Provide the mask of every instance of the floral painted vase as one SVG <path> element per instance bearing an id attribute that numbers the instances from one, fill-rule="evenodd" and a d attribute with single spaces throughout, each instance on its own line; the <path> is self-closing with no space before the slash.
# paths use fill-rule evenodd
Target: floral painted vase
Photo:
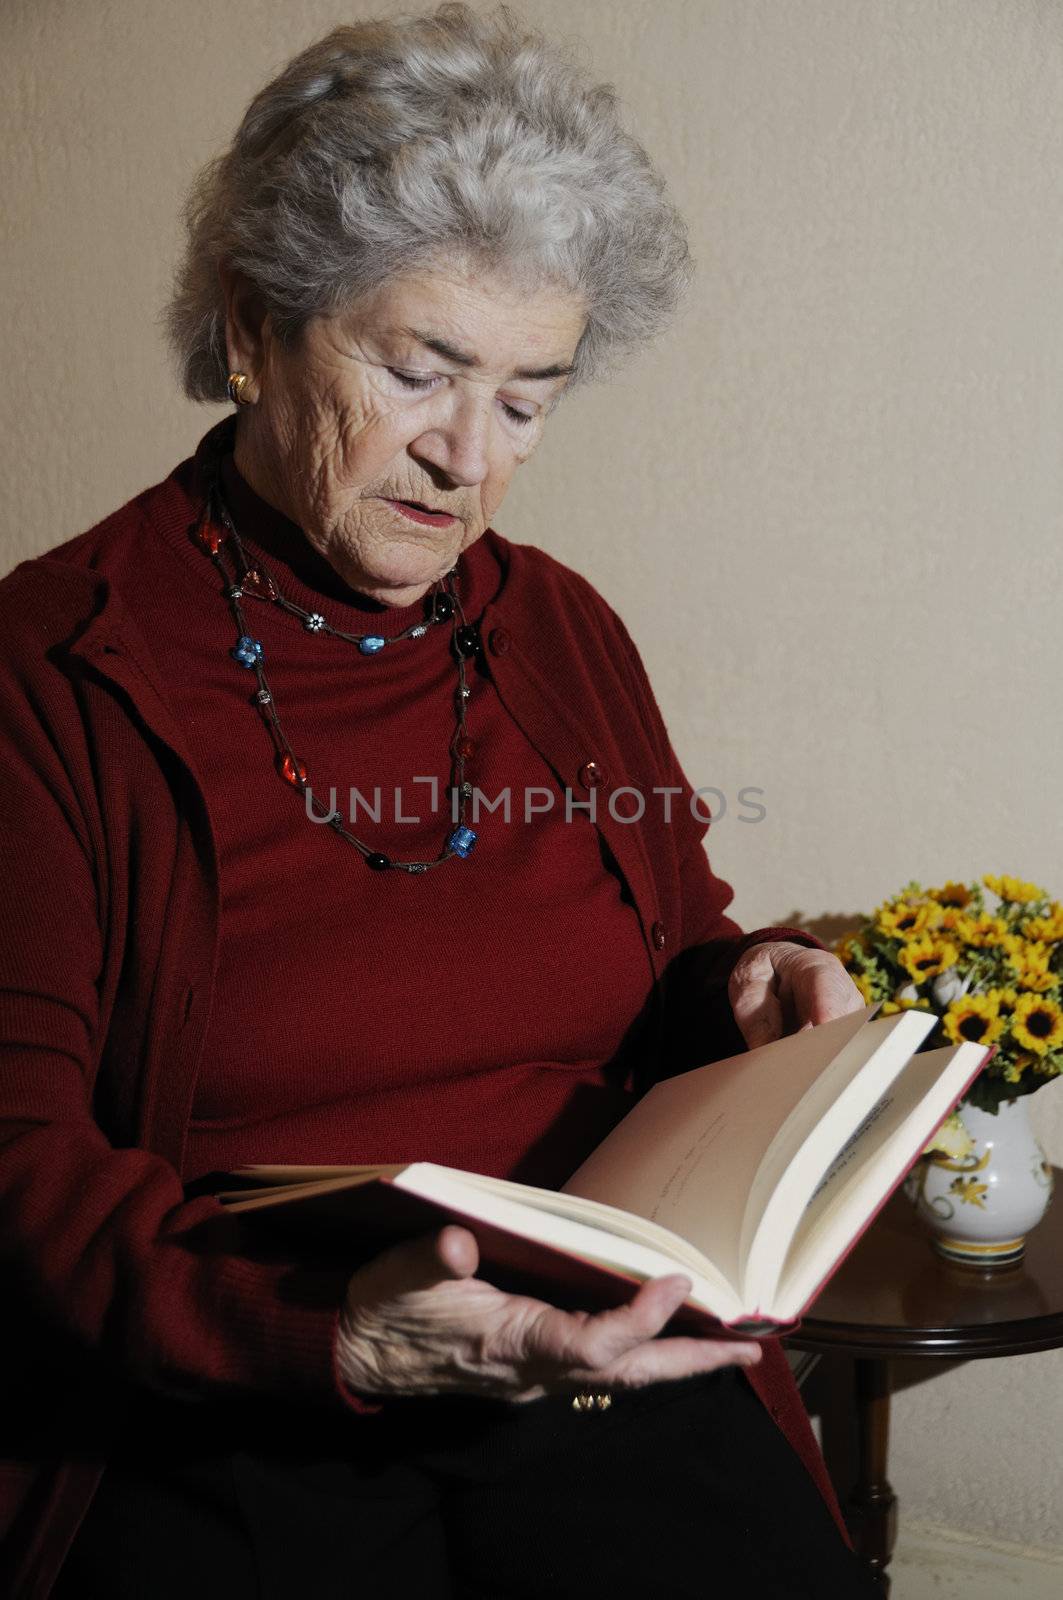
<path id="1" fill-rule="evenodd" d="M 1030 1126 L 1026 1095 L 1001 1103 L 995 1115 L 965 1102 L 960 1107 L 961 1120 L 975 1147 L 971 1153 L 957 1160 L 939 1152 L 918 1161 L 904 1187 L 925 1224 L 931 1229 L 936 1250 L 946 1259 L 983 1268 L 1012 1264 L 1023 1257 L 1027 1234 L 1044 1215 L 1052 1194 L 1052 1167 L 1047 1163 Z"/>

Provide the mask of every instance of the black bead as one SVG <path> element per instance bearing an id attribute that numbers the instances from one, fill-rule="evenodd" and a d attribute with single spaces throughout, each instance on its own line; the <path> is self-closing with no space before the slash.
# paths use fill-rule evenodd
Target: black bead
<path id="1" fill-rule="evenodd" d="M 437 593 L 433 598 L 433 613 L 436 620 L 441 622 L 449 620 L 452 616 L 454 611 L 454 600 L 446 593 Z"/>
<path id="2" fill-rule="evenodd" d="M 369 855 L 365 858 L 367 866 L 376 871 L 386 870 L 391 865 L 390 860 L 385 854 L 379 853 L 374 853 Z"/>
<path id="3" fill-rule="evenodd" d="M 478 628 L 474 625 L 465 625 L 458 629 L 455 636 L 456 647 L 460 655 L 464 657 L 472 657 L 480 648 L 480 638 Z"/>

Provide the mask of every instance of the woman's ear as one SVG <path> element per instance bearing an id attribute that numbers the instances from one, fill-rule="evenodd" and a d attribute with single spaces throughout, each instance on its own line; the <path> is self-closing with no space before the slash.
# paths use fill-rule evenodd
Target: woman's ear
<path id="1" fill-rule="evenodd" d="M 220 261 L 218 270 L 226 305 L 226 340 L 229 371 L 247 373 L 250 389 L 256 388 L 265 363 L 266 348 L 270 335 L 270 319 L 260 295 L 242 274 L 225 261 Z"/>

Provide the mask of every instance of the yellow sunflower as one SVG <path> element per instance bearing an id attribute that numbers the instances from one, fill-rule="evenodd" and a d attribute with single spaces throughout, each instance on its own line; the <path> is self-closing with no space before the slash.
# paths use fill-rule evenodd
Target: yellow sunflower
<path id="1" fill-rule="evenodd" d="M 872 992 L 871 980 L 866 974 L 851 973 L 850 976 L 853 982 L 860 992 L 866 1005 L 873 1004 L 876 997 Z"/>
<path id="2" fill-rule="evenodd" d="M 948 906 L 943 909 L 935 931 L 939 933 L 947 933 L 962 943 L 970 943 L 969 933 L 973 925 L 971 916 L 960 908 L 953 906 Z"/>
<path id="3" fill-rule="evenodd" d="M 941 907 L 931 902 L 917 904 L 905 901 L 884 904 L 879 910 L 876 919 L 876 927 L 887 936 L 905 941 L 922 937 L 938 925 L 942 914 Z"/>
<path id="4" fill-rule="evenodd" d="M 982 882 L 1003 901 L 1015 903 L 1027 903 L 1047 898 L 1047 891 L 1033 884 L 1008 875 L 984 875 Z"/>
<path id="5" fill-rule="evenodd" d="M 1012 936 L 1005 921 L 1001 917 L 982 912 L 977 918 L 967 918 L 961 930 L 957 929 L 958 935 L 966 943 L 980 948 L 1004 944 Z"/>
<path id="6" fill-rule="evenodd" d="M 1023 926 L 1022 931 L 1026 937 L 1038 941 L 1053 943 L 1063 940 L 1063 905 L 1053 902 L 1044 916 L 1032 918 Z"/>
<path id="7" fill-rule="evenodd" d="M 987 994 L 995 1003 L 1000 1013 L 1006 1016 L 1013 1011 L 1020 996 L 1016 989 L 1008 987 L 990 989 Z"/>
<path id="8" fill-rule="evenodd" d="M 970 892 L 965 885 L 949 881 L 939 889 L 932 889 L 928 891 L 930 897 L 942 906 L 962 909 L 970 903 L 972 897 Z"/>
<path id="9" fill-rule="evenodd" d="M 1063 1009 L 1052 999 L 1035 994 L 1025 994 L 1018 999 L 1011 1020 L 1011 1031 L 1016 1040 L 1027 1050 L 1040 1057 L 1063 1045 Z"/>
<path id="10" fill-rule="evenodd" d="M 997 1004 L 990 994 L 969 994 L 950 1003 L 943 1017 L 943 1027 L 948 1038 L 957 1044 L 967 1041 L 987 1045 L 992 1043 L 1004 1032 L 1005 1022 L 1000 1016 Z"/>
<path id="11" fill-rule="evenodd" d="M 959 953 L 957 947 L 951 940 L 937 938 L 927 935 L 904 944 L 896 958 L 917 984 L 937 975 L 957 962 Z"/>
<path id="12" fill-rule="evenodd" d="M 1048 945 L 1015 940 L 1008 948 L 1007 959 L 1021 988 L 1042 992 L 1053 987 L 1057 981 L 1056 974 L 1051 971 L 1048 964 L 1052 952 Z"/>

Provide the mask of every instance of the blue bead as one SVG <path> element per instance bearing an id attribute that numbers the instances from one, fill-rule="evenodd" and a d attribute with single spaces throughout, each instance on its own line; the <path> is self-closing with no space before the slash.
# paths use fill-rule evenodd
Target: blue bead
<path id="1" fill-rule="evenodd" d="M 467 857 L 475 844 L 477 836 L 475 832 L 466 826 L 462 826 L 457 828 L 452 832 L 447 841 L 448 846 L 458 855 L 463 858 Z"/>
<path id="2" fill-rule="evenodd" d="M 247 668 L 253 668 L 258 660 L 263 657 L 263 648 L 261 642 L 249 636 L 241 636 L 236 646 L 230 652 L 235 659 Z"/>
<path id="3" fill-rule="evenodd" d="M 361 652 L 368 655 L 373 654 L 384 648 L 386 641 L 383 637 L 373 636 L 367 636 L 359 641 L 359 648 Z"/>

